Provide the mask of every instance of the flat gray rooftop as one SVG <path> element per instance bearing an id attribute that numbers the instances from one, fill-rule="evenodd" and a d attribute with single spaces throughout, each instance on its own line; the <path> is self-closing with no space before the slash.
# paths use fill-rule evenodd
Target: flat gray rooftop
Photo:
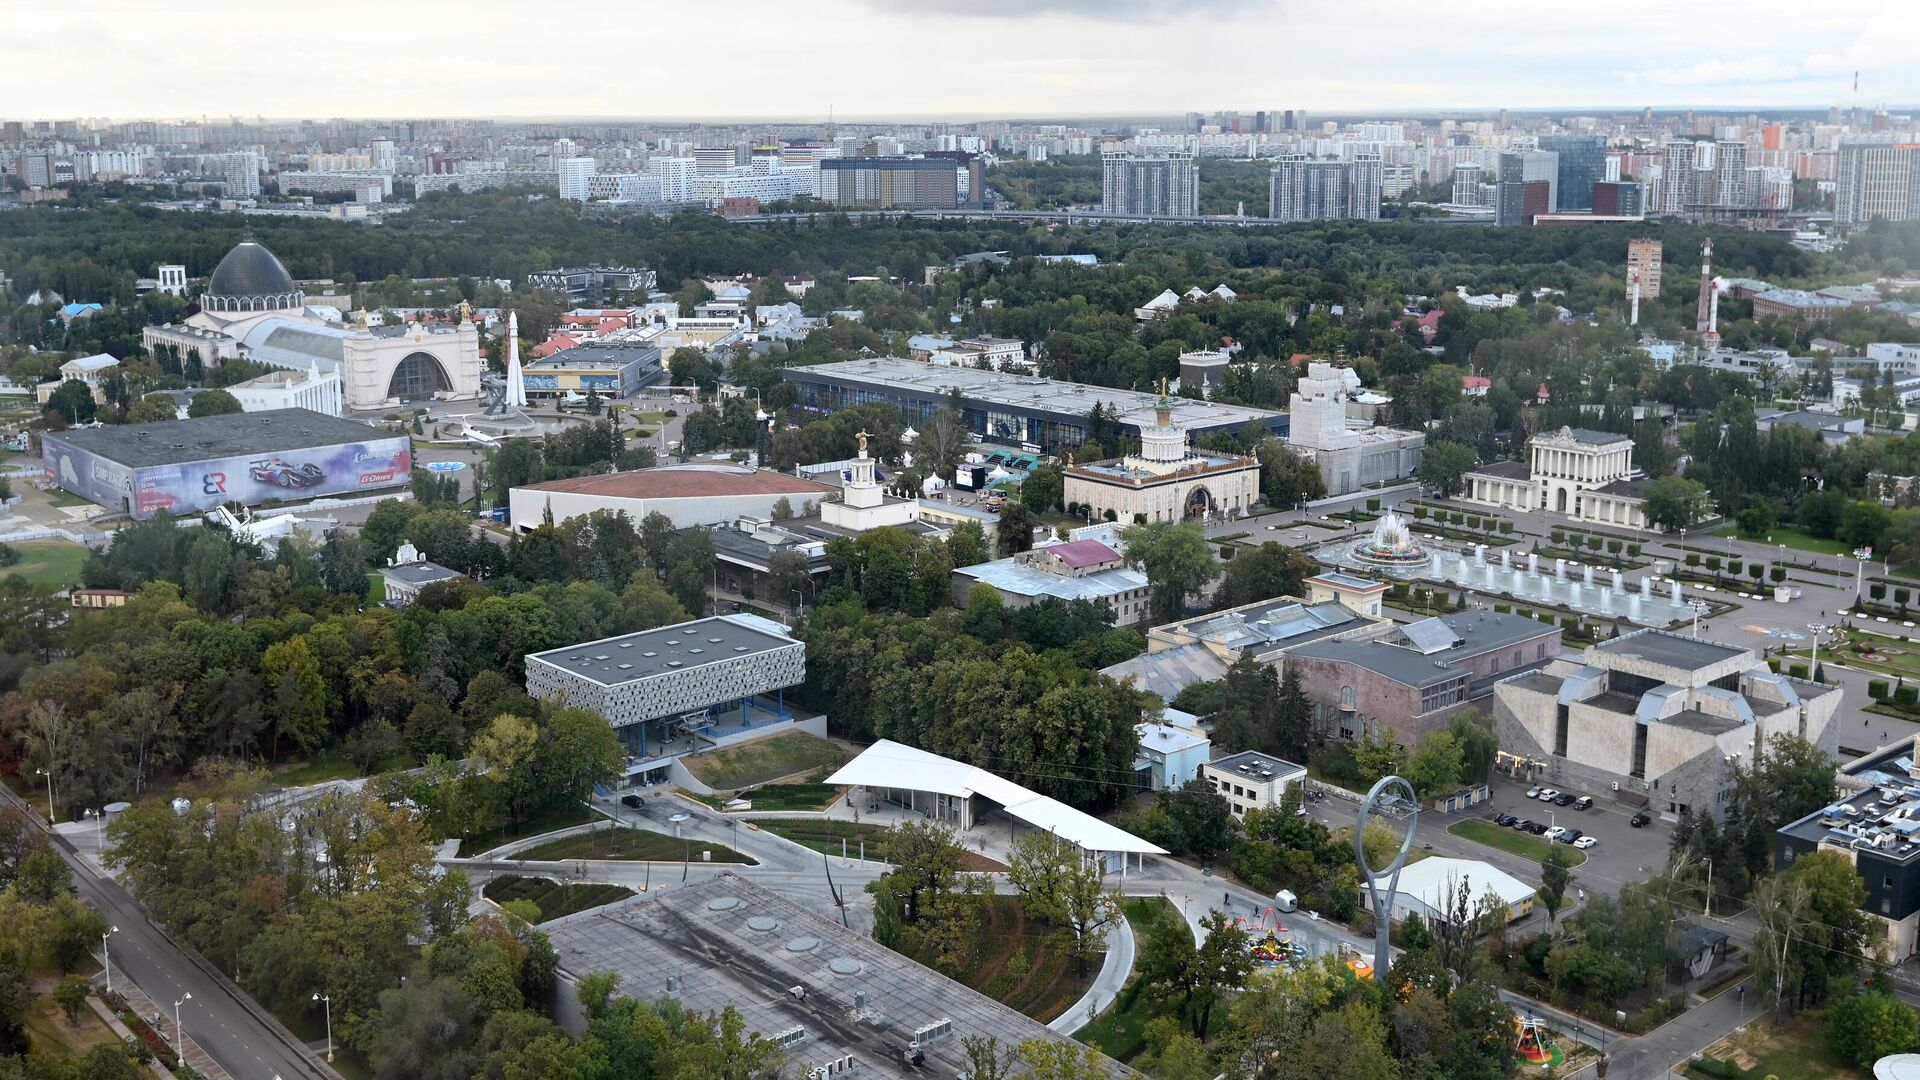
<path id="1" fill-rule="evenodd" d="M 1065 1041 L 1044 1025 L 743 878 L 728 873 L 697 884 L 642 894 L 616 907 L 570 916 L 545 926 L 563 972 L 574 978 L 598 970 L 621 974 L 620 992 L 643 1000 L 671 997 L 692 1010 L 715 1013 L 734 1005 L 750 1029 L 766 1037 L 801 1030 L 786 1052 L 791 1076 L 851 1053 L 859 1062 L 853 1076 L 955 1076 L 969 1067 L 961 1041 L 968 1036 L 994 1037 L 1006 1048 L 1028 1040 Z M 916 1071 L 904 1063 L 903 1052 L 918 1028 L 945 1020 L 951 1032 L 927 1044 L 925 1067 Z M 1138 1075 L 1111 1062 L 1113 1077 Z M 864 1010 L 855 997 L 864 993 Z"/>
<path id="2" fill-rule="evenodd" d="M 1097 402 L 1115 406 L 1122 422 L 1137 426 L 1153 423 L 1157 394 L 965 368 L 938 366 L 900 358 L 888 357 L 784 369 L 783 376 L 794 381 L 836 381 L 917 393 L 929 399 L 945 396 L 952 388 L 971 401 L 1025 408 L 1039 412 L 1085 417 Z M 1251 423 L 1265 428 L 1286 415 L 1282 412 L 1173 397 L 1173 421 L 1196 431 Z"/>
<path id="3" fill-rule="evenodd" d="M 720 616 L 609 638 L 527 655 L 567 672 L 606 685 L 616 685 L 672 671 L 685 671 L 707 665 L 800 644 L 794 639 L 749 625 L 733 616 Z"/>
<path id="4" fill-rule="evenodd" d="M 133 468 L 167 465 L 225 457 L 242 457 L 265 452 L 299 450 L 349 443 L 406 437 L 387 430 L 309 410 L 295 408 L 128 425 L 115 425 L 50 433 L 45 438 L 67 444 Z"/>
<path id="5" fill-rule="evenodd" d="M 1657 664 L 1692 671 L 1699 670 L 1743 655 L 1747 650 L 1708 641 L 1694 639 L 1652 630 L 1641 630 L 1593 647 L 1602 653 L 1622 656 L 1638 656 Z"/>

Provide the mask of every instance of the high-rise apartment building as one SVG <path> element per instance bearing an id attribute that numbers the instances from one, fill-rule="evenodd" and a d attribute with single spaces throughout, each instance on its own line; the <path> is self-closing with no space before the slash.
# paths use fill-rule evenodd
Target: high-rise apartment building
<path id="1" fill-rule="evenodd" d="M 1909 144 L 1842 142 L 1838 149 L 1835 207 L 1835 222 L 1842 225 L 1861 225 L 1875 219 L 1901 221 L 1920 215 L 1920 146 Z"/>
<path id="2" fill-rule="evenodd" d="M 1159 217 L 1198 217 L 1199 170 L 1191 152 L 1168 150 L 1152 154 L 1136 156 L 1124 153 L 1110 153 L 1102 155 L 1102 211 L 1113 214 L 1129 214 Z"/>
<path id="3" fill-rule="evenodd" d="M 595 159 L 588 157 L 566 157 L 557 159 L 555 163 L 560 199 L 585 203 L 589 198 L 591 181 L 595 171 Z"/>
<path id="4" fill-rule="evenodd" d="M 1718 208 L 1735 209 L 1749 207 L 1746 153 L 1747 147 L 1744 141 L 1722 140 L 1715 144 L 1713 161 L 1714 169 L 1714 194 L 1713 205 Z"/>
<path id="5" fill-rule="evenodd" d="M 29 188 L 44 188 L 52 185 L 55 171 L 55 159 L 53 154 L 41 151 L 25 151 L 16 155 L 14 162 L 14 174 Z"/>
<path id="6" fill-rule="evenodd" d="M 958 168 L 952 159 L 887 156 L 822 159 L 819 164 L 819 199 L 839 206 L 872 209 L 951 209 L 960 206 Z"/>
<path id="7" fill-rule="evenodd" d="M 1663 242 L 1657 239 L 1643 238 L 1629 241 L 1627 260 L 1627 279 L 1630 289 L 1633 281 L 1638 280 L 1640 288 L 1640 299 L 1644 301 L 1658 298 L 1660 294 L 1663 265 Z"/>
<path id="8" fill-rule="evenodd" d="M 1602 181 L 1594 185 L 1592 212 L 1598 216 L 1617 216 L 1640 217 L 1646 214 L 1646 190 L 1642 184 L 1632 181 Z"/>
<path id="9" fill-rule="evenodd" d="M 1285 221 L 1301 221 L 1346 219 L 1379 220 L 1382 185 L 1382 162 L 1378 156 L 1364 155 L 1351 160 L 1319 160 L 1306 155 L 1288 155 L 1277 159 L 1270 173 L 1269 218 Z"/>
<path id="10" fill-rule="evenodd" d="M 223 156 L 222 165 L 226 196 L 236 198 L 248 198 L 260 196 L 261 154 L 251 150 L 230 153 Z"/>
<path id="11" fill-rule="evenodd" d="M 1553 211 L 1558 174 L 1558 156 L 1552 151 L 1505 151 L 1498 158 L 1498 194 L 1496 204 L 1496 223 L 1502 225 L 1530 224 L 1535 216 Z"/>
<path id="12" fill-rule="evenodd" d="M 1657 210 L 1663 214 L 1679 215 L 1695 202 L 1694 179 L 1695 143 L 1689 140 L 1673 140 L 1661 147 L 1661 187 Z"/>
<path id="13" fill-rule="evenodd" d="M 1559 212 L 1593 210 L 1593 188 L 1605 175 L 1607 163 L 1606 138 L 1598 135 L 1551 135 L 1538 138 L 1539 150 L 1557 154 L 1557 170 L 1554 208 Z"/>

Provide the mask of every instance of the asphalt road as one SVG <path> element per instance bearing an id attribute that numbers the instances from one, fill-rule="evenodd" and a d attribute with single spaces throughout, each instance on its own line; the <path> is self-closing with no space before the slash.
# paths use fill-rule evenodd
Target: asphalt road
<path id="1" fill-rule="evenodd" d="M 255 1017 L 225 987 L 184 956 L 152 923 L 145 912 L 118 883 L 103 877 L 56 838 L 53 845 L 73 870 L 75 886 L 81 897 L 101 912 L 115 930 L 110 939 L 111 974 L 116 983 L 129 978 L 156 1002 L 166 1005 L 192 995 L 179 1012 L 189 1040 L 202 1048 L 237 1080 L 287 1080 L 328 1076 Z M 170 1016 L 162 1030 L 171 1036 Z"/>

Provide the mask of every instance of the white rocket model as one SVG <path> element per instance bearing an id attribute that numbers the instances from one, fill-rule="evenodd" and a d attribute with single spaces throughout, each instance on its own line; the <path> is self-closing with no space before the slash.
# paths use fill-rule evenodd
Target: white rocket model
<path id="1" fill-rule="evenodd" d="M 517 318 L 517 312 L 509 311 L 506 369 L 506 404 L 511 407 L 524 408 L 528 405 L 520 360 Z"/>

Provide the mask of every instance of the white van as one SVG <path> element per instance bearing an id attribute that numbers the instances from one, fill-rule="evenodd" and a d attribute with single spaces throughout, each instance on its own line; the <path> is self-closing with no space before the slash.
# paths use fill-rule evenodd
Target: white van
<path id="1" fill-rule="evenodd" d="M 1277 911 L 1290 913 L 1298 911 L 1298 901 L 1296 896 L 1292 891 L 1283 889 L 1274 894 L 1274 903 Z"/>

